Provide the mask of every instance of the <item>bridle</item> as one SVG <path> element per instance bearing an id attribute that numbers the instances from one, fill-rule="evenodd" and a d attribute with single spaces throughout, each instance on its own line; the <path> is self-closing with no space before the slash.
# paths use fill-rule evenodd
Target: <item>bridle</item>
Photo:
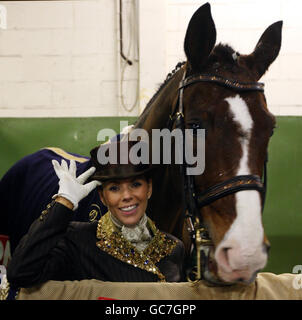
<path id="1" fill-rule="evenodd" d="M 210 249 L 213 245 L 206 228 L 197 211 L 211 203 L 228 195 L 244 190 L 257 190 L 262 195 L 262 211 L 264 206 L 266 192 L 267 178 L 266 170 L 267 156 L 264 165 L 262 180 L 258 175 L 239 175 L 215 185 L 198 194 L 196 193 L 193 175 L 186 175 L 186 163 L 180 166 L 181 175 L 183 179 L 184 190 L 183 194 L 184 198 L 185 207 L 183 211 L 185 220 L 191 237 L 191 241 L 194 246 L 191 250 L 191 254 L 195 246 L 197 257 L 197 272 L 194 272 L 194 281 L 202 279 L 216 285 L 227 285 L 211 273 L 208 267 L 210 256 Z M 176 128 L 181 130 L 184 135 L 185 127 L 183 96 L 185 88 L 199 82 L 214 83 L 238 92 L 257 91 L 264 92 L 264 84 L 259 82 L 240 82 L 224 78 L 216 75 L 202 74 L 197 74 L 186 77 L 186 68 L 178 88 L 178 99 L 169 117 L 168 128 Z M 183 153 L 185 152 L 185 145 L 182 146 Z M 192 274 L 192 270 L 188 270 L 187 273 Z M 192 275 L 188 275 L 190 282 Z M 186 159 L 183 154 L 183 160 Z"/>

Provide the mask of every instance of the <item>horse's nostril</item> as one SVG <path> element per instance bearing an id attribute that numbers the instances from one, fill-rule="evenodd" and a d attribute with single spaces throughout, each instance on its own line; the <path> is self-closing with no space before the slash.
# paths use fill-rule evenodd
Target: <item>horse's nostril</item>
<path id="1" fill-rule="evenodd" d="M 230 247 L 223 247 L 225 248 L 221 248 L 221 255 L 220 253 L 221 262 L 226 268 L 231 270 L 229 259 L 229 256 L 228 251 L 232 248 Z"/>
<path id="2" fill-rule="evenodd" d="M 225 256 L 226 260 L 228 260 L 228 251 L 232 248 L 224 247 L 226 248 L 222 248 L 223 255 Z"/>
<path id="3" fill-rule="evenodd" d="M 224 247 L 226 248 L 222 248 L 223 253 L 225 256 L 228 261 L 228 251 L 232 249 L 231 247 Z"/>

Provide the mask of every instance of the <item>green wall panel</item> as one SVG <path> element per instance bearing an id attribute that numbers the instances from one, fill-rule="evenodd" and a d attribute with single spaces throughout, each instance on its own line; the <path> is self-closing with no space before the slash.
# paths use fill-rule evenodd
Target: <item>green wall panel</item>
<path id="1" fill-rule="evenodd" d="M 302 138 L 302 117 L 277 117 L 277 127 L 271 141 L 269 148 L 268 179 L 268 190 L 266 204 L 264 212 L 263 221 L 266 233 L 271 243 L 271 248 L 269 261 L 265 270 L 277 273 L 291 272 L 293 267 L 298 264 L 302 264 L 302 252 L 301 248 L 302 240 Z M 98 144 L 97 137 L 99 130 L 110 127 L 119 133 L 121 120 L 128 121 L 130 125 L 135 122 L 136 117 L 104 117 L 100 118 L 41 118 L 20 119 L 16 118 L 0 118 L 0 177 L 19 159 L 44 147 L 59 147 L 71 152 L 89 156 L 89 151 Z"/>
<path id="2" fill-rule="evenodd" d="M 292 272 L 294 265 L 302 265 L 302 252 L 301 248 L 302 240 L 302 138 L 302 117 L 277 117 L 277 126 L 269 146 L 268 179 L 268 190 L 263 219 L 264 228 L 271 244 L 270 258 L 267 266 L 265 270 L 280 273 Z"/>
<path id="3" fill-rule="evenodd" d="M 4 118 L 0 119 L 0 177 L 18 160 L 24 156 L 34 152 L 44 147 L 59 147 L 67 151 L 80 154 L 88 157 L 91 149 L 100 144 L 97 140 L 97 135 L 100 130 L 104 128 L 110 128 L 120 133 L 120 121 L 128 121 L 129 125 L 135 122 L 136 117 L 103 117 L 101 118 L 25 118 L 21 119 L 15 118 Z"/>

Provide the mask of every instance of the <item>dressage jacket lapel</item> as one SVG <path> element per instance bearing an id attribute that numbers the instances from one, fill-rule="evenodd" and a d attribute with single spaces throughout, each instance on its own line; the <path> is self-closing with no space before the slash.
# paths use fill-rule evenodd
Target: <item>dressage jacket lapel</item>
<path id="1" fill-rule="evenodd" d="M 171 254 L 177 243 L 173 240 L 167 238 L 166 235 L 158 230 L 152 220 L 148 218 L 148 224 L 153 234 L 153 238 L 145 250 L 141 252 L 136 249 L 129 241 L 125 239 L 117 227 L 112 222 L 108 212 L 99 220 L 97 230 L 97 237 L 99 240 L 96 244 L 99 248 L 117 259 L 134 266 L 157 275 L 161 281 L 165 281 L 165 277 L 155 264 L 168 255 Z"/>

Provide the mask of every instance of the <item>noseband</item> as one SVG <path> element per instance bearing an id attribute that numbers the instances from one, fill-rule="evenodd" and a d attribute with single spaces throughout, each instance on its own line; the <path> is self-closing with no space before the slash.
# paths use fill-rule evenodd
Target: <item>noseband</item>
<path id="1" fill-rule="evenodd" d="M 185 219 L 187 223 L 192 242 L 195 246 L 197 257 L 197 271 L 194 276 L 196 280 L 204 279 L 215 285 L 225 285 L 225 283 L 213 276 L 208 267 L 208 263 L 210 258 L 210 249 L 213 244 L 210 238 L 207 230 L 198 213 L 200 209 L 228 195 L 233 194 L 239 191 L 248 190 L 256 190 L 261 193 L 262 201 L 262 210 L 264 206 L 266 191 L 266 162 L 265 160 L 262 180 L 258 175 L 239 175 L 215 185 L 212 186 L 201 193 L 197 194 L 195 188 L 193 176 L 186 174 L 186 170 L 187 164 L 180 166 L 181 174 L 183 178 L 184 192 L 184 199 L 185 207 L 184 211 Z M 184 113 L 183 96 L 185 88 L 191 85 L 199 82 L 214 83 L 238 92 L 257 91 L 264 92 L 264 84 L 259 82 L 240 82 L 213 75 L 203 74 L 199 74 L 186 77 L 186 69 L 178 89 L 178 102 L 175 107 L 170 116 L 168 127 L 170 128 L 174 127 L 182 130 L 183 134 L 185 129 Z"/>

